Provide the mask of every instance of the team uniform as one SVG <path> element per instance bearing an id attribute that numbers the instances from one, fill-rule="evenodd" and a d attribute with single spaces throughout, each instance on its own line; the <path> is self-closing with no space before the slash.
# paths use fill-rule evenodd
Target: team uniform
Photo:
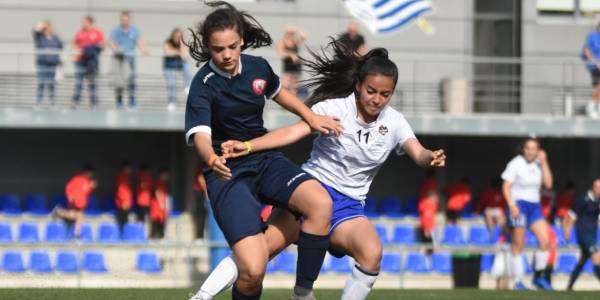
<path id="1" fill-rule="evenodd" d="M 65 193 L 68 199 L 68 208 L 80 211 L 87 209 L 89 198 L 94 189 L 93 184 L 93 180 L 83 174 L 78 174 L 73 177 L 67 184 L 65 191 Z"/>
<path id="2" fill-rule="evenodd" d="M 585 195 L 577 199 L 569 213 L 572 217 L 576 219 L 576 223 L 575 225 L 578 243 L 583 255 L 589 256 L 600 250 L 597 244 L 597 237 L 598 217 L 600 214 L 600 203 L 599 199 L 595 198 L 591 191 Z"/>
<path id="3" fill-rule="evenodd" d="M 301 167 L 316 178 L 323 184 L 333 200 L 333 209 L 330 233 L 344 221 L 359 217 L 364 217 L 364 203 L 371 184 L 379 169 L 392 151 L 399 155 L 404 154 L 403 144 L 409 139 L 415 136 L 410 126 L 401 113 L 388 106 L 382 110 L 376 121 L 367 124 L 358 118 L 355 95 L 351 94 L 347 97 L 322 101 L 314 105 L 312 109 L 315 113 L 335 117 L 341 120 L 344 131 L 340 136 L 326 135 L 319 135 L 314 141 L 310 159 Z M 330 250 L 331 254 L 339 257 L 344 255 Z"/>
<path id="4" fill-rule="evenodd" d="M 512 183 L 511 190 L 511 196 L 520 211 L 519 217 L 513 219 L 510 215 L 510 210 L 506 208 L 507 218 L 511 227 L 529 227 L 536 222 L 544 218 L 540 202 L 540 190 L 542 182 L 542 170 L 538 161 L 528 162 L 523 156 L 519 155 L 510 161 L 501 176 L 503 180 L 508 181 Z"/>
<path id="5" fill-rule="evenodd" d="M 186 107 L 185 131 L 187 144 L 192 145 L 194 134 L 199 132 L 211 134 L 214 151 L 221 154 L 220 145 L 227 140 L 249 140 L 264 135 L 267 131 L 264 127 L 262 118 L 264 106 L 267 99 L 272 99 L 277 96 L 281 88 L 279 78 L 264 58 L 241 54 L 239 64 L 239 75 L 232 76 L 222 71 L 210 60 L 197 73 L 193 79 Z M 286 158 L 279 151 L 267 151 L 229 160 L 228 165 L 232 172 L 232 178 L 228 181 L 222 181 L 209 169 L 205 170 L 205 175 L 211 207 L 217 222 L 230 246 L 245 237 L 256 235 L 266 229 L 266 225 L 260 217 L 261 209 L 261 202 L 287 208 L 292 194 L 299 185 L 314 178 Z"/>

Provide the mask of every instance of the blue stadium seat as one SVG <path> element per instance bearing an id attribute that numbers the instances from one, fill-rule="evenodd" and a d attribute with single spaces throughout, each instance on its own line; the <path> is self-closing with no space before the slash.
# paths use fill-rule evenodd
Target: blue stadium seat
<path id="1" fill-rule="evenodd" d="M 295 274 L 296 272 L 297 255 L 295 252 L 289 251 L 282 251 L 278 256 L 276 262 L 276 270 L 282 272 L 289 274 Z"/>
<path id="2" fill-rule="evenodd" d="M 103 213 L 100 199 L 96 196 L 91 194 L 88 201 L 88 205 L 84 213 L 88 216 L 98 216 L 102 214 Z"/>
<path id="3" fill-rule="evenodd" d="M 390 240 L 389 240 L 387 227 L 385 225 L 377 224 L 376 227 L 376 231 L 379 236 L 381 241 L 383 245 L 386 245 L 390 243 Z"/>
<path id="4" fill-rule="evenodd" d="M 422 274 L 431 272 L 431 267 L 425 254 L 420 253 L 416 252 L 410 252 L 407 257 L 405 267 L 404 269 L 409 272 Z"/>
<path id="5" fill-rule="evenodd" d="M 136 266 L 138 271 L 149 273 L 158 273 L 162 272 L 162 267 L 158 258 L 157 254 L 153 252 L 144 251 L 139 253 L 138 253 Z"/>
<path id="6" fill-rule="evenodd" d="M 53 223 L 49 223 L 46 225 L 45 234 L 45 239 L 47 242 L 51 242 L 58 243 L 66 242 L 67 238 L 67 230 L 65 225 L 61 222 L 51 222 Z"/>
<path id="7" fill-rule="evenodd" d="M 94 241 L 93 234 L 93 229 L 91 224 L 85 223 L 83 224 L 82 225 L 80 235 L 78 239 L 76 239 L 85 243 L 91 243 Z M 67 234 L 68 239 L 74 239 L 75 237 L 74 230 L 75 230 L 74 226 L 71 226 L 68 231 L 68 236 Z"/>
<path id="8" fill-rule="evenodd" d="M 577 232 L 574 227 L 572 230 L 571 237 L 572 238 L 568 241 L 568 245 L 577 246 L 578 246 L 578 239 Z"/>
<path id="9" fill-rule="evenodd" d="M 333 272 L 340 273 L 350 273 L 352 272 L 352 268 L 348 256 L 345 256 L 340 258 L 332 257 L 331 257 L 329 265 L 329 270 Z"/>
<path id="10" fill-rule="evenodd" d="M 4 253 L 3 260 L 3 268 L 6 272 L 13 273 L 23 273 L 25 270 L 22 253 L 19 251 L 7 251 Z"/>
<path id="11" fill-rule="evenodd" d="M 45 251 L 32 251 L 30 254 L 30 270 L 36 273 L 50 273 L 54 271 L 52 267 L 49 253 Z"/>
<path id="12" fill-rule="evenodd" d="M 499 242 L 503 234 L 503 230 L 502 226 L 498 226 L 494 228 L 493 236 L 492 234 L 491 239 L 491 243 L 494 244 L 495 244 Z"/>
<path id="13" fill-rule="evenodd" d="M 451 273 L 452 271 L 452 258 L 450 254 L 451 253 L 434 253 L 432 256 L 432 267 L 435 272 L 446 275 Z"/>
<path id="14" fill-rule="evenodd" d="M 379 213 L 385 216 L 393 218 L 398 218 L 403 216 L 402 213 L 402 203 L 400 198 L 396 197 L 387 197 L 382 199 L 378 209 Z"/>
<path id="15" fill-rule="evenodd" d="M 143 223 L 127 223 L 123 230 L 123 234 L 122 238 L 125 242 L 132 243 L 140 243 L 147 242 L 148 240 L 145 227 Z"/>
<path id="16" fill-rule="evenodd" d="M 573 253 L 562 253 L 561 255 L 560 253 L 558 260 L 558 264 L 556 270 L 558 272 L 566 274 L 570 274 L 573 270 L 577 264 L 578 260 L 577 256 Z"/>
<path id="17" fill-rule="evenodd" d="M 479 246 L 488 246 L 491 244 L 491 240 L 490 236 L 489 231 L 485 226 L 478 225 L 474 225 L 470 227 L 469 238 L 469 244 Z"/>
<path id="18" fill-rule="evenodd" d="M 399 224 L 394 227 L 393 242 L 394 243 L 405 245 L 411 245 L 415 244 L 416 240 L 415 231 L 414 226 L 408 225 Z"/>
<path id="19" fill-rule="evenodd" d="M 0 223 L 0 243 L 9 243 L 13 241 L 13 238 L 11 226 L 9 223 Z"/>
<path id="20" fill-rule="evenodd" d="M 418 209 L 418 205 L 419 201 L 418 197 L 414 196 L 411 196 L 405 201 L 403 207 L 402 206 L 402 211 L 404 215 L 413 217 L 417 217 L 419 216 Z"/>
<path id="21" fill-rule="evenodd" d="M 384 253 L 382 258 L 381 267 L 382 272 L 385 272 L 395 274 L 399 274 L 401 271 L 402 262 L 401 255 L 397 253 Z"/>
<path id="22" fill-rule="evenodd" d="M 7 194 L 9 195 L 4 195 L 0 197 L 0 205 L 3 213 L 10 216 L 20 216 L 22 213 L 21 201 L 18 195 L 16 194 Z"/>
<path id="23" fill-rule="evenodd" d="M 84 253 L 82 266 L 84 270 L 89 272 L 96 273 L 106 273 L 109 271 L 106 267 L 104 257 L 102 253 L 93 251 L 88 252 Z"/>
<path id="24" fill-rule="evenodd" d="M 273 273 L 277 271 L 277 264 L 276 266 L 277 256 L 269 261 L 267 265 L 267 269 L 266 272 L 269 273 Z"/>
<path id="25" fill-rule="evenodd" d="M 18 235 L 19 242 L 28 243 L 36 243 L 40 241 L 40 236 L 38 230 L 37 224 L 31 223 L 21 223 L 19 226 L 19 237 Z"/>
<path id="26" fill-rule="evenodd" d="M 66 273 L 70 273 L 70 274 L 79 272 L 79 267 L 76 253 L 71 251 L 59 251 L 57 254 L 57 259 L 56 268 L 59 272 Z"/>
<path id="27" fill-rule="evenodd" d="M 495 257 L 493 253 L 484 253 L 481 257 L 481 271 L 486 273 L 490 273 L 492 269 L 493 265 L 494 257 Z"/>
<path id="28" fill-rule="evenodd" d="M 38 216 L 44 216 L 49 214 L 50 210 L 48 206 L 48 200 L 45 194 L 33 194 L 25 196 L 25 208 L 28 213 Z"/>
<path id="29" fill-rule="evenodd" d="M 116 224 L 112 223 L 103 223 L 99 225 L 98 234 L 98 241 L 102 243 L 116 243 L 120 242 L 119 230 Z"/>
<path id="30" fill-rule="evenodd" d="M 64 195 L 57 195 L 52 198 L 50 204 L 50 209 L 52 209 L 55 207 L 59 207 L 66 208 L 68 205 L 68 201 L 66 196 Z"/>
<path id="31" fill-rule="evenodd" d="M 367 217 L 378 217 L 379 215 L 379 213 L 377 211 L 377 199 L 373 197 L 367 197 L 367 199 L 365 201 L 364 212 Z"/>
<path id="32" fill-rule="evenodd" d="M 466 244 L 462 229 L 460 226 L 456 225 L 447 225 L 444 230 L 444 236 L 442 242 L 443 244 L 457 246 L 464 245 Z"/>
<path id="33" fill-rule="evenodd" d="M 526 246 L 528 247 L 537 248 L 539 247 L 539 243 L 535 235 L 529 229 L 528 231 L 527 229 L 525 238 Z"/>
<path id="34" fill-rule="evenodd" d="M 587 260 L 583 267 L 582 271 L 583 273 L 594 274 L 594 269 L 593 271 L 594 266 L 593 265 L 592 260 L 591 258 Z"/>
<path id="35" fill-rule="evenodd" d="M 464 208 L 462 212 L 461 210 L 461 217 L 464 219 L 472 219 L 477 217 L 477 215 L 475 213 L 475 203 L 472 199 Z"/>

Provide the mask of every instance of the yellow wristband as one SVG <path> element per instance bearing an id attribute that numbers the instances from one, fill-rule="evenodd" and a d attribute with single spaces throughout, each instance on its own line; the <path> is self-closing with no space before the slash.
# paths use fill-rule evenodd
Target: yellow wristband
<path id="1" fill-rule="evenodd" d="M 244 144 L 246 145 L 247 149 L 247 154 L 248 154 L 252 153 L 254 149 L 253 148 L 252 144 L 248 141 L 245 141 Z"/>

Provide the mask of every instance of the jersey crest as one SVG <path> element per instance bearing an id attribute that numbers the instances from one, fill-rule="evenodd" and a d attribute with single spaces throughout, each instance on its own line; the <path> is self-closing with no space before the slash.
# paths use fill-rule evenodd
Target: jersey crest
<path id="1" fill-rule="evenodd" d="M 379 128 L 379 133 L 382 135 L 386 135 L 388 132 L 389 131 L 387 127 L 383 125 L 382 124 Z"/>
<path id="2" fill-rule="evenodd" d="M 263 95 L 266 87 L 266 80 L 259 78 L 257 79 L 255 79 L 252 84 L 252 88 L 255 94 L 261 96 L 259 95 Z"/>

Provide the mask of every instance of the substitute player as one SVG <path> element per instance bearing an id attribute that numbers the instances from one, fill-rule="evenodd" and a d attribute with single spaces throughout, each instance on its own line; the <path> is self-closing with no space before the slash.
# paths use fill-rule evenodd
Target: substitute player
<path id="1" fill-rule="evenodd" d="M 95 190 L 97 183 L 94 177 L 94 172 L 92 166 L 85 166 L 82 170 L 76 173 L 68 182 L 65 189 L 65 193 L 68 201 L 68 208 L 64 209 L 59 207 L 55 207 L 52 213 L 53 216 L 61 218 L 70 228 L 74 223 L 74 237 L 79 238 L 84 218 L 84 212 L 88 205 L 90 195 Z"/>
<path id="2" fill-rule="evenodd" d="M 315 62 L 306 62 L 316 76 L 310 82 L 316 89 L 310 100 L 313 105 L 312 110 L 319 114 L 333 116 L 340 119 L 344 128 L 341 136 L 321 135 L 315 139 L 310 158 L 303 166 L 304 170 L 317 178 L 330 194 L 334 202 L 333 207 L 330 253 L 338 258 L 348 254 L 357 261 L 346 283 L 342 299 L 366 299 L 379 273 L 382 254 L 382 245 L 374 225 L 364 216 L 364 203 L 372 180 L 391 152 L 401 155 L 406 152 L 420 167 L 445 166 L 445 157 L 443 150 L 431 151 L 424 148 L 415 137 L 414 133 L 402 114 L 387 105 L 394 92 L 398 76 L 397 66 L 388 58 L 388 52 L 382 48 L 373 49 L 364 56 L 358 56 L 334 40 L 330 45 L 335 54 L 332 58 L 321 57 L 313 53 Z M 246 142 L 230 141 L 223 144 L 225 154 L 235 157 L 253 152 L 276 148 L 294 143 L 311 134 L 311 128 L 306 122 L 300 121 L 294 125 L 282 128 Z M 300 224 L 289 212 L 277 208 L 271 216 L 266 236 L 271 258 L 297 240 Z M 235 274 L 234 265 L 228 262 L 232 258 L 226 258 L 213 272 L 202 286 L 195 299 L 209 299 L 228 286 Z"/>

